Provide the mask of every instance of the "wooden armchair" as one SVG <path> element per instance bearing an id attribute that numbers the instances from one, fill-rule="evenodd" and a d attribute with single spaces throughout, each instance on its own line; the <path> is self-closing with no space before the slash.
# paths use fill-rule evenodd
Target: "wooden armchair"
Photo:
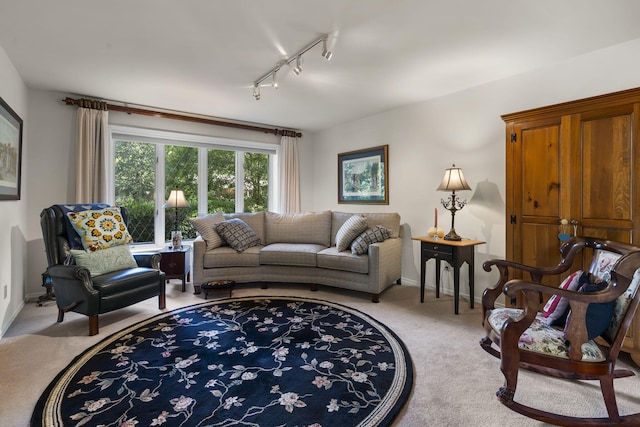
<path id="1" fill-rule="evenodd" d="M 501 359 L 500 367 L 506 381 L 496 394 L 500 402 L 509 408 L 526 416 L 548 423 L 570 426 L 597 425 L 640 425 L 640 414 L 619 415 L 613 384 L 613 379 L 635 375 L 633 371 L 614 369 L 626 334 L 640 301 L 638 286 L 640 279 L 640 248 L 623 243 L 585 237 L 573 237 L 560 247 L 562 259 L 556 267 L 538 268 L 503 260 L 488 260 L 482 267 L 488 272 L 495 266 L 501 275 L 495 286 L 485 290 L 482 300 L 486 335 L 479 343 L 489 354 Z M 584 418 L 561 415 L 531 407 L 514 400 L 520 368 L 562 378 L 578 380 L 599 380 L 608 418 Z M 591 262 L 587 272 L 591 282 L 602 278 L 601 291 L 583 292 L 552 287 L 541 283 L 545 276 L 557 275 L 578 269 L 581 262 L 591 256 Z M 566 298 L 569 302 L 570 316 L 564 329 L 550 325 L 540 310 L 543 293 Z M 593 311 L 588 311 L 590 304 L 601 304 L 611 302 L 613 315 L 605 320 L 606 331 L 600 335 L 604 342 L 598 343 L 588 335 L 598 333 L 587 328 L 592 326 Z M 523 308 L 495 308 L 495 301 L 503 293 L 508 299 L 514 299 L 521 291 Z M 530 280 L 510 280 L 510 270 L 529 274 Z"/>

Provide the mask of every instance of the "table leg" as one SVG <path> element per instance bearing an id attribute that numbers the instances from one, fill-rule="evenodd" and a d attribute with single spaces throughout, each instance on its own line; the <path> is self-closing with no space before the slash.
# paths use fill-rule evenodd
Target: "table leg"
<path id="1" fill-rule="evenodd" d="M 472 256 L 470 263 L 468 260 L 469 273 L 468 271 L 469 277 L 469 286 L 470 304 L 470 308 L 473 309 L 474 307 L 474 267 L 473 258 Z"/>
<path id="2" fill-rule="evenodd" d="M 454 262 L 454 265 L 452 266 L 454 270 L 454 312 L 456 315 L 459 314 L 459 296 L 460 290 L 459 292 L 460 267 L 457 262 Z"/>
<path id="3" fill-rule="evenodd" d="M 436 298 L 439 298 L 440 294 L 440 279 L 441 273 L 440 275 L 441 266 L 441 262 L 440 258 L 435 258 L 435 273 L 436 281 L 435 285 L 436 293 Z"/>
<path id="4" fill-rule="evenodd" d="M 426 260 L 424 256 L 424 250 L 422 250 L 421 259 L 421 265 L 420 286 L 420 299 L 421 303 L 424 303 L 425 281 L 426 265 Z"/>

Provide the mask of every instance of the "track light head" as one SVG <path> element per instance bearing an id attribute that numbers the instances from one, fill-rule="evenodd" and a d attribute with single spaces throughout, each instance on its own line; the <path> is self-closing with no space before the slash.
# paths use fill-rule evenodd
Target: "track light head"
<path id="1" fill-rule="evenodd" d="M 296 75 L 300 75 L 300 74 L 302 71 L 301 60 L 301 56 L 297 56 L 296 59 L 296 65 L 293 69 L 293 70 Z"/>
<path id="2" fill-rule="evenodd" d="M 323 44 L 322 57 L 323 57 L 327 60 L 331 60 L 333 54 L 332 51 L 328 50 L 327 44 L 327 40 L 326 36 L 323 40 Z"/>
<path id="3" fill-rule="evenodd" d="M 257 102 L 258 101 L 259 101 L 261 96 L 260 94 L 260 90 L 258 85 L 256 83 L 253 88 L 253 95 Z"/>
<path id="4" fill-rule="evenodd" d="M 272 85 L 274 89 L 278 89 L 279 85 L 278 86 L 277 75 L 277 71 L 279 70 L 274 70 L 272 74 Z"/>

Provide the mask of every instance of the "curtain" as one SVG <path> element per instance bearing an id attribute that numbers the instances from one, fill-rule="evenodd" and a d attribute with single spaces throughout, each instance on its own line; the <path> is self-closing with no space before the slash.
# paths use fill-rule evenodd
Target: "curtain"
<path id="1" fill-rule="evenodd" d="M 107 198 L 107 186 L 106 173 L 108 157 L 108 112 L 106 108 L 106 103 L 102 102 L 86 100 L 79 100 L 77 114 L 77 140 L 76 163 L 76 203 L 105 203 Z"/>
<path id="2" fill-rule="evenodd" d="M 294 136 L 283 135 L 281 139 L 279 160 L 280 180 L 280 202 L 279 213 L 300 212 L 299 169 L 297 143 L 297 138 Z"/>

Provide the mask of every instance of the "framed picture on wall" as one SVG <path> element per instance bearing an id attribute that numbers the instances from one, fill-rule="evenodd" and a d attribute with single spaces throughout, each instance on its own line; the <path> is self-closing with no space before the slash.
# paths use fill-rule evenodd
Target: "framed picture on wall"
<path id="1" fill-rule="evenodd" d="M 0 97 L 0 200 L 20 200 L 22 143 L 23 123 L 21 118 L 16 114 L 4 100 Z"/>
<path id="2" fill-rule="evenodd" d="M 388 145 L 384 145 L 366 149 L 338 154 L 338 203 L 365 204 L 389 204 L 388 179 Z"/>

